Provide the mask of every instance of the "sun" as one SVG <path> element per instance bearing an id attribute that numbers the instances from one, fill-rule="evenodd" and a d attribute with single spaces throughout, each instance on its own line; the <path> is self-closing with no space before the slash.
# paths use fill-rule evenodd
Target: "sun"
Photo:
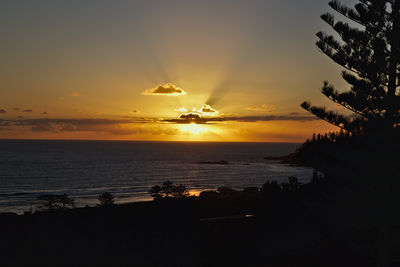
<path id="1" fill-rule="evenodd" d="M 180 130 L 184 133 L 192 135 L 200 135 L 208 131 L 206 127 L 202 125 L 194 123 L 192 123 L 188 124 L 180 125 Z"/>

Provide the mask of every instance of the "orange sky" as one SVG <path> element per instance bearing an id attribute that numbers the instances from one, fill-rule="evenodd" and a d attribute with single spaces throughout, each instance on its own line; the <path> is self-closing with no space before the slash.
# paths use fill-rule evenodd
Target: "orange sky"
<path id="1" fill-rule="evenodd" d="M 340 69 L 315 49 L 315 32 L 327 29 L 318 16 L 327 11 L 329 6 L 323 1 L 295 2 L 288 6 L 277 0 L 267 1 L 252 0 L 248 1 L 178 1 L 94 1 L 57 3 L 5 0 L 0 5 L 1 63 L 0 68 L 0 138 L 47 139 L 106 139 L 129 140 L 302 142 L 314 133 L 337 130 L 332 126 L 311 116 L 298 105 L 303 101 L 310 100 L 333 109 L 340 109 L 325 99 L 319 91 L 324 80 L 328 80 L 340 88 L 347 89 L 340 77 Z M 196 113 L 201 119 L 188 120 L 183 117 Z M 213 112 L 202 112 L 203 104 L 209 104 Z"/>

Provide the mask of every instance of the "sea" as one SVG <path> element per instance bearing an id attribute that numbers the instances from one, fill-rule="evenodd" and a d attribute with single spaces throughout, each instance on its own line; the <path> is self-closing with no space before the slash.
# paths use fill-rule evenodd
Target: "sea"
<path id="1" fill-rule="evenodd" d="M 107 191 L 115 195 L 116 203 L 123 203 L 152 200 L 148 192 L 152 186 L 159 185 L 168 180 L 178 184 L 184 184 L 192 195 L 196 195 L 205 190 L 215 190 L 220 187 L 226 186 L 239 190 L 249 187 L 260 187 L 267 181 L 285 182 L 289 176 L 296 176 L 301 183 L 309 183 L 313 172 L 312 168 L 282 164 L 278 161 L 263 159 L 267 156 L 282 156 L 293 152 L 301 144 L 295 143 L 240 143 L 196 142 L 162 142 L 114 141 L 23 140 L 0 140 L 0 212 L 13 212 L 21 214 L 26 211 L 37 209 L 39 204 L 37 198 L 43 194 L 65 194 L 74 199 L 76 207 L 94 206 L 98 203 L 97 196 Z M 228 164 L 210 164 L 221 161 L 228 161 Z"/>

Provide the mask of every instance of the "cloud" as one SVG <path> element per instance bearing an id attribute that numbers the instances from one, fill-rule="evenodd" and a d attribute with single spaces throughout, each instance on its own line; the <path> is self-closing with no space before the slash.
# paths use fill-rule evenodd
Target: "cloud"
<path id="1" fill-rule="evenodd" d="M 134 113 L 138 113 L 138 110 L 133 110 L 130 112 Z"/>
<path id="2" fill-rule="evenodd" d="M 130 122 L 129 120 L 120 120 L 98 119 L 24 119 L 26 120 L 10 121 L 9 122 L 17 126 L 28 126 L 32 128 L 32 131 L 49 131 L 56 132 L 69 131 L 73 131 L 81 129 L 84 129 L 88 127 L 99 125 L 110 125 L 114 124 Z"/>
<path id="3" fill-rule="evenodd" d="M 298 112 L 291 112 L 289 115 L 295 116 L 300 115 Z"/>
<path id="4" fill-rule="evenodd" d="M 277 108 L 273 105 L 262 104 L 261 106 L 253 106 L 245 108 L 245 109 L 250 111 L 265 112 L 271 112 Z"/>
<path id="5" fill-rule="evenodd" d="M 21 109 L 17 107 L 15 108 L 13 108 L 13 110 L 18 111 Z"/>
<path id="6" fill-rule="evenodd" d="M 74 92 L 69 95 L 72 97 L 76 97 L 80 96 L 80 94 L 76 92 Z"/>
<path id="7" fill-rule="evenodd" d="M 207 115 L 212 115 L 214 116 L 218 114 L 219 112 L 215 109 L 210 106 L 212 105 L 204 104 L 203 105 L 200 109 L 199 112 L 204 114 Z"/>
<path id="8" fill-rule="evenodd" d="M 170 127 L 166 127 L 160 124 L 156 125 L 161 121 L 159 119 L 151 118 L 142 118 L 134 117 L 136 118 L 124 119 L 64 119 L 51 119 L 37 118 L 33 119 L 5 120 L 0 119 L 0 130 L 4 131 L 16 129 L 16 127 L 28 127 L 28 130 L 38 133 L 44 132 L 42 133 L 48 132 L 56 134 L 70 132 L 81 132 L 104 133 L 119 135 L 141 134 L 160 135 L 173 135 L 178 133 L 178 130 Z"/>
<path id="9" fill-rule="evenodd" d="M 0 114 L 4 114 L 7 113 L 5 109 L 0 109 Z"/>
<path id="10" fill-rule="evenodd" d="M 146 123 L 157 122 L 155 119 L 147 118 L 135 118 L 115 120 L 111 119 L 54 119 L 36 118 L 34 119 L 4 120 L 0 120 L 0 127 L 30 127 L 31 131 L 38 132 L 51 132 L 55 133 L 64 132 L 83 131 L 100 132 L 104 131 L 109 132 L 121 128 L 125 128 L 121 125 L 138 124 L 142 124 Z"/>
<path id="11" fill-rule="evenodd" d="M 182 114 L 178 117 L 181 119 L 200 119 L 201 117 L 201 115 L 200 114 L 191 112 L 191 113 Z"/>
<path id="12" fill-rule="evenodd" d="M 22 112 L 29 113 L 34 111 L 31 109 L 24 109 L 26 110 L 22 110 Z"/>
<path id="13" fill-rule="evenodd" d="M 108 131 L 109 133 L 119 135 L 142 134 L 161 135 L 174 135 L 178 133 L 178 129 L 173 129 L 167 128 L 160 126 L 155 126 L 153 127 L 145 127 L 147 128 L 141 127 L 136 127 L 132 128 L 132 127 L 128 128 L 120 127 L 113 128 Z"/>
<path id="14" fill-rule="evenodd" d="M 186 124 L 190 124 L 193 123 L 198 124 L 202 124 L 206 123 L 211 122 L 210 118 L 203 118 L 202 119 L 201 114 L 195 112 L 191 112 L 189 113 L 184 113 L 180 115 L 179 116 L 177 119 L 166 119 L 162 121 L 172 123 Z"/>
<path id="15" fill-rule="evenodd" d="M 155 88 L 147 90 L 142 93 L 144 95 L 157 95 L 174 96 L 185 95 L 186 93 L 184 90 L 178 87 L 171 83 L 168 83 L 164 85 L 159 85 Z"/>
<path id="16" fill-rule="evenodd" d="M 61 122 L 55 123 L 47 122 L 43 122 L 41 123 L 35 124 L 31 126 L 31 130 L 35 132 L 51 132 L 56 133 L 60 132 L 73 131 L 77 130 L 77 126 L 73 125 L 75 124 Z"/>
<path id="17" fill-rule="evenodd" d="M 293 116 L 279 115 L 277 116 L 273 115 L 269 115 L 267 116 L 251 116 L 233 117 L 223 118 L 227 121 L 231 121 L 250 122 L 256 122 L 265 121 L 263 122 L 270 121 L 300 121 L 302 122 L 319 120 L 321 119 L 315 116 Z"/>
<path id="18" fill-rule="evenodd" d="M 13 125 L 11 121 L 2 119 L 0 119 L 0 127 L 12 126 Z"/>
<path id="19" fill-rule="evenodd" d="M 45 111 L 40 114 L 44 115 L 48 115 L 49 114 Z"/>
<path id="20" fill-rule="evenodd" d="M 220 124 L 230 122 L 244 122 L 249 123 L 256 122 L 279 121 L 297 121 L 304 122 L 318 120 L 320 119 L 314 116 L 291 116 L 287 115 L 277 116 L 231 116 L 203 117 L 202 114 L 195 112 L 180 114 L 179 118 L 166 119 L 147 117 L 128 117 L 117 119 L 87 118 L 66 118 L 62 119 L 52 118 L 39 118 L 27 119 L 23 118 L 15 119 L 0 119 L 0 126 L 2 130 L 22 128 L 35 132 L 49 132 L 53 133 L 74 132 L 83 132 L 106 133 L 122 135 L 137 134 L 164 134 L 169 135 L 177 133 L 169 127 L 161 125 L 166 123 L 175 124 Z"/>
<path id="21" fill-rule="evenodd" d="M 204 116 L 207 117 L 211 116 L 214 117 L 219 115 L 219 112 L 215 109 L 211 107 L 211 106 L 207 104 L 203 104 L 201 108 L 197 110 L 198 109 L 194 108 L 191 110 L 193 111 L 188 113 L 189 110 L 187 108 L 183 107 L 176 109 L 173 110 L 180 113 L 179 118 L 181 119 L 185 119 L 189 117 L 190 117 L 193 119 L 199 119 L 196 117 L 200 117 Z"/>
<path id="22" fill-rule="evenodd" d="M 10 127 L 7 126 L 10 126 L 7 120 L 4 120 L 0 119 L 0 131 L 7 131 L 11 130 Z"/>
<path id="23" fill-rule="evenodd" d="M 280 121 L 296 121 L 305 122 L 310 121 L 321 120 L 315 116 L 287 116 L 283 115 L 279 116 L 272 115 L 266 116 L 249 116 L 215 117 L 199 117 L 195 115 L 198 113 L 189 113 L 187 114 L 183 114 L 177 119 L 163 119 L 164 122 L 184 124 L 188 124 L 192 123 L 201 124 L 211 123 L 226 122 L 234 121 L 239 122 L 257 122 Z"/>

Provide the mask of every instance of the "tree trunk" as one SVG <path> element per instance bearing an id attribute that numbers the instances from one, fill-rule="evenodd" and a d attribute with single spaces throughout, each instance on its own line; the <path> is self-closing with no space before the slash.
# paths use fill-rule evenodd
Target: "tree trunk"
<path id="1" fill-rule="evenodd" d="M 399 40 L 400 36 L 400 20 L 399 22 L 400 16 L 399 14 L 400 10 L 400 0 L 393 0 L 392 9 L 393 26 L 391 36 L 391 40 L 390 44 L 391 46 L 391 50 L 389 66 L 389 71 L 388 94 L 387 92 L 388 102 L 387 118 L 389 130 L 393 127 L 394 121 L 394 116 L 396 111 L 395 108 L 395 98 L 397 83 L 397 70 L 399 62 L 400 48 L 400 44 Z"/>

